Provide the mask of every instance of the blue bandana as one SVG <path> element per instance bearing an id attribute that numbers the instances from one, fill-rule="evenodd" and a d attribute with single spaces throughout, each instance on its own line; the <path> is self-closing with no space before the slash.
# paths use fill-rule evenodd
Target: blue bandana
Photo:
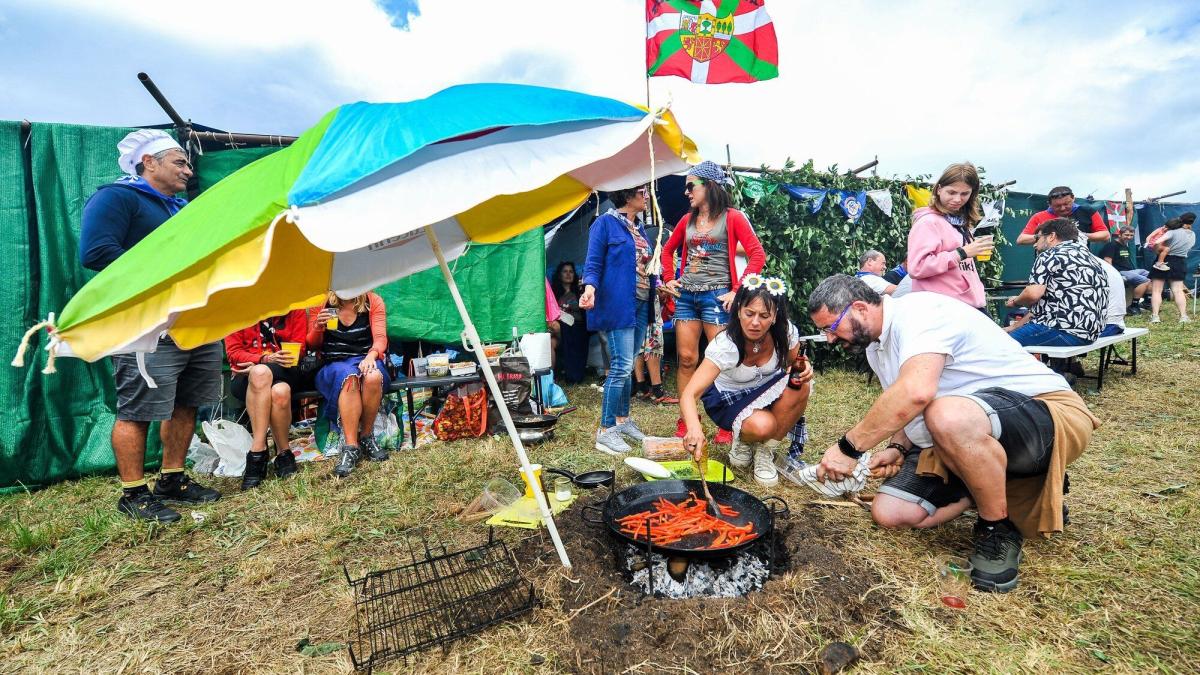
<path id="1" fill-rule="evenodd" d="M 187 204 L 187 200 L 173 195 L 165 195 L 157 190 L 142 176 L 125 176 L 115 181 L 116 184 L 127 186 L 162 200 L 172 214 L 177 213 L 181 208 Z"/>
<path id="2" fill-rule="evenodd" d="M 702 179 L 724 185 L 727 183 L 728 179 L 723 169 L 717 164 L 710 160 L 706 160 L 697 165 L 690 170 L 688 175 L 698 177 Z"/>

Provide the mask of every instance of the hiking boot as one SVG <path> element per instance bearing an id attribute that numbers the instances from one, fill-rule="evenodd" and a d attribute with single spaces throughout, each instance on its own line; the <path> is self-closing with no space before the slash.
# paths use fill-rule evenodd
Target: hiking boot
<path id="1" fill-rule="evenodd" d="M 181 503 L 196 504 L 207 503 L 216 501 L 221 498 L 221 493 L 215 489 L 209 488 L 191 480 L 189 476 L 183 472 L 161 474 L 155 485 L 153 492 L 155 496 L 162 500 Z"/>
<path id="2" fill-rule="evenodd" d="M 370 460 L 378 462 L 385 461 L 389 458 L 390 454 L 388 450 L 379 447 L 376 442 L 373 436 L 369 435 L 363 438 L 360 442 L 361 449 Z"/>
<path id="3" fill-rule="evenodd" d="M 298 468 L 294 455 L 289 449 L 276 456 L 273 461 L 275 469 L 275 474 L 277 478 L 285 478 L 297 472 Z"/>
<path id="4" fill-rule="evenodd" d="M 764 443 L 754 444 L 754 468 L 753 473 L 755 482 L 765 487 L 772 487 L 778 484 L 778 473 L 775 466 L 773 449 Z"/>
<path id="5" fill-rule="evenodd" d="M 246 465 L 241 486 L 242 491 L 258 487 L 267 475 L 269 460 L 266 450 L 259 452 L 248 452 L 246 456 Z"/>
<path id="6" fill-rule="evenodd" d="M 639 444 L 645 439 L 645 435 L 630 417 L 626 421 L 618 424 L 613 428 L 633 442 Z"/>
<path id="7" fill-rule="evenodd" d="M 731 430 L 719 429 L 714 439 L 714 444 L 731 444 L 733 439 Z"/>
<path id="8" fill-rule="evenodd" d="M 136 520 L 142 520 L 160 523 L 172 523 L 180 520 L 180 514 L 167 506 L 156 496 L 147 489 L 132 496 L 124 494 L 118 501 L 117 510 Z"/>
<path id="9" fill-rule="evenodd" d="M 620 432 L 619 425 L 597 432 L 595 448 L 600 451 L 610 455 L 617 456 L 623 455 L 631 452 L 632 448 L 625 442 Z"/>
<path id="10" fill-rule="evenodd" d="M 361 454 L 361 450 L 358 446 L 346 444 L 341 446 L 339 460 L 333 471 L 334 475 L 340 478 L 344 478 L 350 475 L 358 462 Z"/>
<path id="11" fill-rule="evenodd" d="M 743 469 L 749 467 L 754 458 L 754 444 L 739 440 L 733 443 L 728 454 L 729 463 L 732 468 Z"/>
<path id="12" fill-rule="evenodd" d="M 1128 306 L 1125 312 L 1129 315 L 1138 315 L 1142 313 L 1142 308 L 1139 302 L 1135 302 Z"/>
<path id="13" fill-rule="evenodd" d="M 980 519 L 975 523 L 973 536 L 975 549 L 969 559 L 973 566 L 971 577 L 975 587 L 981 591 L 1008 592 L 1018 584 L 1018 568 L 1022 555 L 1023 537 L 1010 520 L 1006 518 L 992 525 L 984 525 Z"/>
<path id="14" fill-rule="evenodd" d="M 675 437 L 680 438 L 685 438 L 687 434 L 687 429 L 685 421 L 681 418 L 677 418 L 677 425 L 675 433 Z"/>

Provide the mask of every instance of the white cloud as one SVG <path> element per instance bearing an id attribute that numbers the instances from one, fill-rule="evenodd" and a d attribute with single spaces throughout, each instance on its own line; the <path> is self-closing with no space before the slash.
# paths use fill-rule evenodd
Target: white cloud
<path id="1" fill-rule="evenodd" d="M 1061 182 L 1102 195 L 1132 187 L 1139 198 L 1187 188 L 1185 199 L 1200 200 L 1200 167 L 1197 163 L 1200 99 L 1194 83 L 1200 74 L 1200 30 L 1192 4 L 1093 2 L 1051 7 L 1031 0 L 1001 3 L 826 3 L 768 0 L 781 47 L 780 79 L 752 85 L 697 86 L 677 78 L 656 78 L 650 83 L 655 105 L 671 100 L 681 123 L 707 156 L 723 161 L 727 142 L 736 164 L 781 164 L 786 157 L 848 167 L 880 156 L 882 175 L 936 173 L 950 162 L 968 158 L 986 167 L 994 180 L 1017 178 L 1019 190 L 1042 191 Z M 29 106 L 49 121 L 136 123 L 155 110 L 131 79 L 136 68 L 148 69 L 178 106 L 197 121 L 233 130 L 296 133 L 325 110 L 349 99 L 402 100 L 420 97 L 461 81 L 504 80 L 571 88 L 633 101 L 645 100 L 641 0 L 530 0 L 501 4 L 479 0 L 424 0 L 406 32 L 391 27 L 387 15 L 369 0 L 329 2 L 207 2 L 202 11 L 162 8 L 154 15 L 117 3 L 49 0 L 4 21 L 9 37 L 24 35 L 23 24 L 74 18 L 70 63 L 64 52 L 44 51 L 20 73 L 0 74 L 0 83 L 22 94 L 0 104 L 0 118 L 30 116 L 10 105 Z M 129 53 L 113 53 L 90 29 L 131 46 Z M 82 104 L 76 79 L 94 86 Z M 109 101 L 97 94 L 106 86 L 123 92 Z M 141 44 L 157 45 L 149 54 L 136 51 Z"/>

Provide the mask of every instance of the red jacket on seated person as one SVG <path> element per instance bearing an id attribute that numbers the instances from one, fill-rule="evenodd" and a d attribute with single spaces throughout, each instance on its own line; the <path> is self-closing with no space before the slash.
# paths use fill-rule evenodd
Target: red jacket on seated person
<path id="1" fill-rule="evenodd" d="M 306 310 L 298 309 L 281 316 L 271 317 L 234 333 L 225 338 L 225 345 L 228 361 L 233 366 L 243 363 L 260 363 L 262 355 L 279 351 L 279 342 L 296 342 L 301 344 L 301 353 L 305 350 L 308 327 Z"/>

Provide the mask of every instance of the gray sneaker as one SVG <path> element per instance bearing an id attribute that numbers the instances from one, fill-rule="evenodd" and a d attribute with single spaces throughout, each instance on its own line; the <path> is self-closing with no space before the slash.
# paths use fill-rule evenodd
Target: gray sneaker
<path id="1" fill-rule="evenodd" d="M 646 436 L 637 426 L 632 418 L 628 418 L 625 422 L 617 424 L 614 428 L 621 434 L 637 444 L 641 444 Z"/>
<path id="2" fill-rule="evenodd" d="M 346 444 L 341 447 L 339 460 L 333 471 L 334 475 L 340 478 L 344 478 L 350 475 L 358 462 L 361 454 L 361 450 L 358 446 Z"/>
<path id="3" fill-rule="evenodd" d="M 629 453 L 632 449 L 621 436 L 619 425 L 597 432 L 596 441 L 595 445 L 596 449 L 607 454 L 617 456 Z"/>
<path id="4" fill-rule="evenodd" d="M 1022 554 L 1023 536 L 1007 518 L 993 526 L 984 526 L 980 520 L 976 522 L 973 534 L 975 550 L 969 559 L 974 568 L 971 577 L 975 587 L 982 591 L 1008 592 L 1018 584 L 1018 569 Z"/>
<path id="5" fill-rule="evenodd" d="M 387 460 L 390 456 L 388 451 L 379 447 L 372 435 L 366 435 L 360 441 L 360 446 L 362 451 L 370 460 L 379 462 Z"/>

